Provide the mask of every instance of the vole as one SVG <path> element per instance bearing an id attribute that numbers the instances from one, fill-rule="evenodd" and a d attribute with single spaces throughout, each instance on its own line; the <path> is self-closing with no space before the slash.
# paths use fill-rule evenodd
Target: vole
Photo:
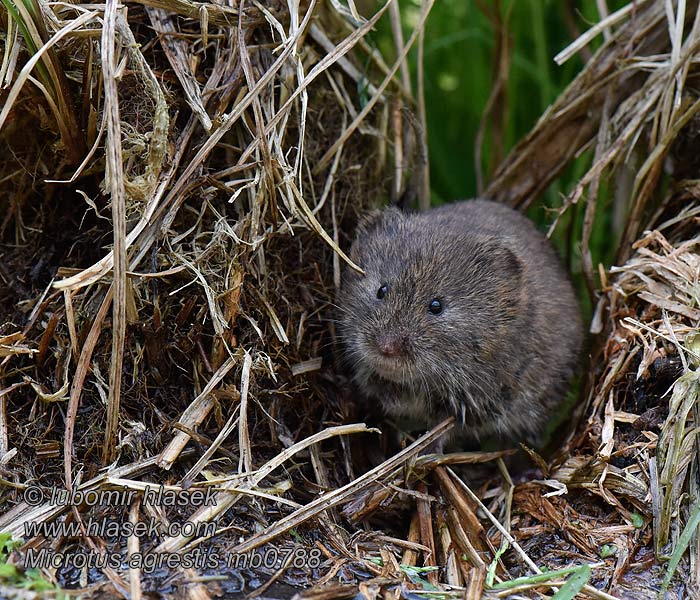
<path id="1" fill-rule="evenodd" d="M 456 435 L 451 436 L 451 446 L 493 437 L 510 442 L 524 440 L 537 444 L 542 427 L 562 398 L 575 370 L 582 341 L 582 326 L 575 292 L 551 244 L 525 216 L 502 204 L 480 199 L 457 202 L 411 215 L 394 208 L 373 212 L 360 223 L 349 255 L 365 272 L 365 276 L 347 268 L 339 296 L 339 332 L 354 379 L 365 397 L 379 404 L 387 416 L 416 430 L 429 428 L 450 415 L 456 416 Z"/>

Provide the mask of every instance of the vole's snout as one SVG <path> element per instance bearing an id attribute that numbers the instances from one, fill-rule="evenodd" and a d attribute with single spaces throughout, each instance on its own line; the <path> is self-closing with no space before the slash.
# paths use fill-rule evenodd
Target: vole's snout
<path id="1" fill-rule="evenodd" d="M 379 333 L 376 341 L 379 352 L 384 356 L 394 358 L 406 355 L 408 350 L 408 336 L 403 334 L 393 333 Z"/>

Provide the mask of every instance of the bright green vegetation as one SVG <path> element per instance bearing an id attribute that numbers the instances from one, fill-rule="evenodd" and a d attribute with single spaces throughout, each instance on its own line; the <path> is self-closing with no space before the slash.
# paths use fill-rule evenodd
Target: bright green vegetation
<path id="1" fill-rule="evenodd" d="M 20 570 L 12 564 L 7 562 L 11 552 L 20 546 L 21 542 L 14 540 L 7 532 L 0 534 L 0 586 L 20 590 L 39 592 L 49 592 L 52 594 L 46 597 L 57 598 L 69 598 L 52 583 L 44 578 L 41 572 L 37 569 L 28 569 L 24 571 Z"/>
<path id="2" fill-rule="evenodd" d="M 435 4 L 428 19 L 425 36 L 424 76 L 430 151 L 431 181 L 434 200 L 438 202 L 473 196 L 477 192 L 474 145 L 481 118 L 492 89 L 495 73 L 497 31 L 489 17 L 479 8 L 479 4 L 495 14 L 495 7 L 499 2 L 467 0 L 439 0 Z M 559 68 L 552 58 L 572 41 L 573 31 L 567 25 L 566 4 L 558 0 L 503 0 L 501 14 L 509 33 L 511 47 L 505 112 L 506 116 L 502 140 L 494 141 L 493 133 L 487 130 L 482 151 L 482 169 L 486 177 L 494 166 L 489 156 L 495 142 L 502 144 L 505 153 L 528 132 L 547 108 L 582 68 L 582 60 L 576 56 Z M 599 20 L 594 0 L 575 1 L 576 12 L 570 15 L 581 34 Z M 411 30 L 420 10 L 420 0 L 400 0 L 406 37 Z M 548 194 L 554 204 L 558 204 L 558 193 L 568 190 L 571 183 L 585 168 L 585 164 L 573 169 Z M 388 22 L 383 19 L 378 41 L 386 56 L 391 54 L 391 38 Z M 417 52 L 413 50 L 410 65 L 415 83 Z M 625 2 L 608 2 L 611 12 Z M 589 46 L 594 49 L 600 46 L 602 37 Z"/>

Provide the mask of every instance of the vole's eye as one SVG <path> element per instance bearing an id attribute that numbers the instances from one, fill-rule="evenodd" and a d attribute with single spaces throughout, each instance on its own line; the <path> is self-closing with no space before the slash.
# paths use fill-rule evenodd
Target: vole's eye
<path id="1" fill-rule="evenodd" d="M 377 291 L 376 295 L 377 299 L 383 299 L 387 293 L 388 289 L 387 285 L 382 285 Z"/>
<path id="2" fill-rule="evenodd" d="M 443 309 L 442 303 L 439 299 L 435 298 L 430 301 L 428 306 L 429 312 L 435 315 L 440 314 Z"/>

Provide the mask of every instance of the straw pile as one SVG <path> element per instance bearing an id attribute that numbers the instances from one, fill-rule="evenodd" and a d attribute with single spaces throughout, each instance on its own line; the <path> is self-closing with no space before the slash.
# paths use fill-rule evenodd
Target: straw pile
<path id="1" fill-rule="evenodd" d="M 373 462 L 366 448 L 377 433 L 366 426 L 334 358 L 333 301 L 354 223 L 365 208 L 386 199 L 427 202 L 422 129 L 403 59 L 418 39 L 432 2 L 424 2 L 415 30 L 404 43 L 396 27 L 396 60 L 389 65 L 364 38 L 383 14 L 399 24 L 398 6 L 390 2 L 365 19 L 352 4 L 242 1 L 233 7 L 185 0 L 77 5 L 3 1 L 5 46 L 0 78 L 6 88 L 0 113 L 2 200 L 0 237 L 0 436 L 0 530 L 23 543 L 1 538 L 11 568 L 0 576 L 1 594 L 30 594 L 57 583 L 99 597 L 110 594 L 140 598 L 151 591 L 200 598 L 253 589 L 270 597 L 287 597 L 304 586 L 306 597 L 332 598 L 417 592 L 459 597 L 640 597 L 663 580 L 683 598 L 698 584 L 696 417 L 698 341 L 698 197 L 695 173 L 699 101 L 693 85 L 699 63 L 697 2 L 635 2 L 604 19 L 570 48 L 574 53 L 600 33 L 608 39 L 563 95 L 495 173 L 485 195 L 525 207 L 581 152 L 590 151 L 592 164 L 560 209 L 581 212 L 581 267 L 595 304 L 592 357 L 579 409 L 580 423 L 548 462 L 530 452 L 535 469 L 512 480 L 500 453 L 469 453 L 445 457 L 420 454 L 451 426 L 446 422 L 404 449 Z M 619 234 L 618 268 L 594 266 L 589 243 L 595 220 L 607 219 Z M 195 490 L 215 490 L 213 503 L 166 506 L 141 500 L 158 485 L 191 501 Z M 455 462 L 494 462 L 493 476 L 472 489 L 448 466 Z M 156 524 L 148 538 L 87 528 L 106 521 Z M 270 564 L 186 562 L 181 557 L 274 555 Z M 37 573 L 25 569 L 28 556 L 45 548 L 64 560 Z M 27 524 L 76 524 L 77 530 L 27 536 Z M 153 569 L 129 560 L 139 553 L 179 558 Z M 135 492 L 131 501 L 116 506 L 99 493 L 111 491 Z M 82 494 L 76 502 L 51 502 L 51 489 Z M 169 527 L 174 523 L 203 526 L 191 535 Z M 90 566 L 65 558 L 90 555 Z M 678 568 L 688 577 L 670 579 Z"/>

